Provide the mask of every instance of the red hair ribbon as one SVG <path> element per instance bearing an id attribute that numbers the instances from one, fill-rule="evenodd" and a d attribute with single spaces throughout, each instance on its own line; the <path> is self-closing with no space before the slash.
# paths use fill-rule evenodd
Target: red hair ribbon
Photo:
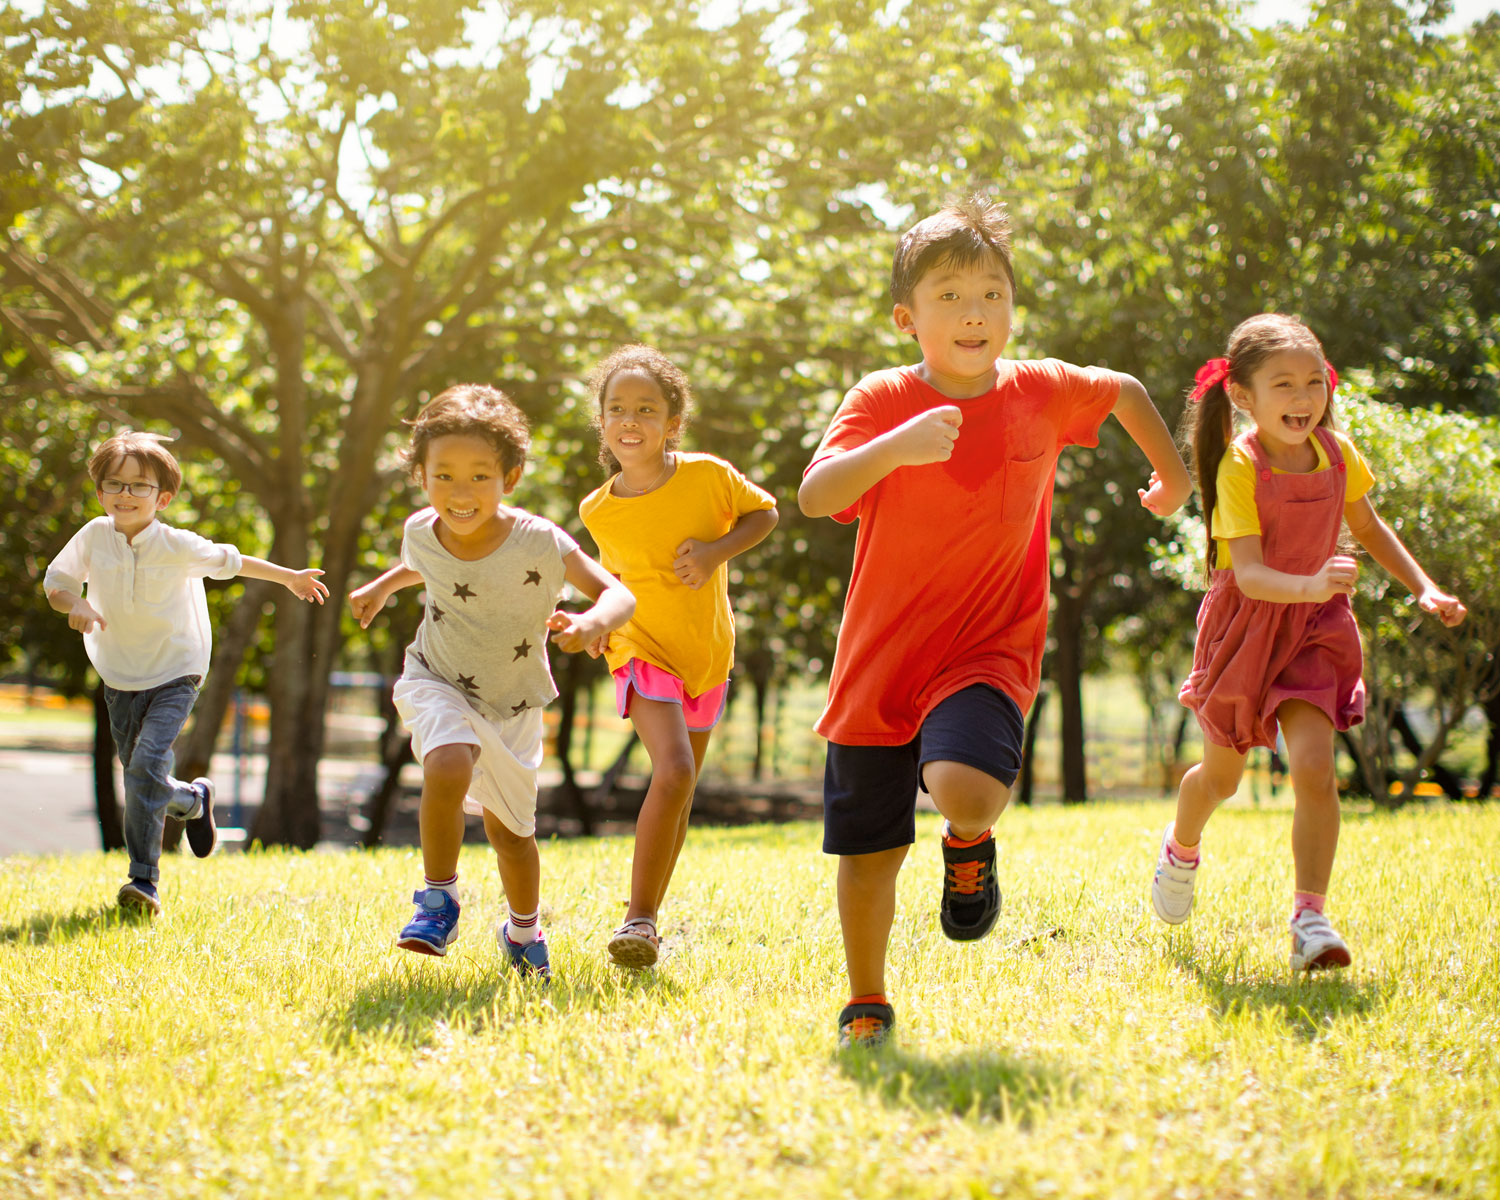
<path id="1" fill-rule="evenodd" d="M 1221 357 L 1208 360 L 1195 374 L 1195 386 L 1190 393 L 1189 398 L 1194 403 L 1200 402 L 1214 386 L 1221 384 L 1229 374 L 1230 364 L 1228 358 Z"/>
<path id="2" fill-rule="evenodd" d="M 1332 364 L 1325 359 L 1325 367 L 1327 375 L 1327 379 L 1329 396 L 1332 397 L 1338 385 L 1339 379 L 1336 371 Z"/>

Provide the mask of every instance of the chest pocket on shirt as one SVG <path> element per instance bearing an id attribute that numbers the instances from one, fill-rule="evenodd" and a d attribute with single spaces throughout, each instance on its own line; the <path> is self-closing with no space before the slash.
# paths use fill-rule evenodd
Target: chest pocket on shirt
<path id="1" fill-rule="evenodd" d="M 1031 457 L 1006 459 L 1004 463 L 1004 477 L 1000 518 L 1003 523 L 1012 524 L 1021 523 L 1030 524 L 1034 518 L 1043 488 L 1050 475 L 1051 459 L 1045 452 Z"/>
<path id="2" fill-rule="evenodd" d="M 168 603 L 181 578 L 181 571 L 167 567 L 165 568 L 137 568 L 135 572 L 135 598 L 137 603 L 156 606 Z"/>

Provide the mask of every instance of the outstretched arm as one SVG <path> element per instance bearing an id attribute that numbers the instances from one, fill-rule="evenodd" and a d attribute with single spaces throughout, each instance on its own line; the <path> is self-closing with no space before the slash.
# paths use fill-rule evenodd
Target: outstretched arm
<path id="1" fill-rule="evenodd" d="M 328 595 L 328 590 L 318 577 L 323 574 L 323 570 L 310 568 L 299 570 L 290 569 L 252 556 L 242 555 L 239 576 L 280 583 L 300 599 L 321 604 Z"/>
<path id="2" fill-rule="evenodd" d="M 1456 598 L 1442 591 L 1425 573 L 1392 529 L 1378 515 L 1366 496 L 1345 506 L 1345 521 L 1351 533 L 1382 567 L 1410 590 L 1423 610 L 1436 616 L 1447 626 L 1454 627 L 1463 621 L 1467 612 L 1466 607 Z"/>
<path id="3" fill-rule="evenodd" d="M 395 592 L 423 581 L 420 573 L 404 565 L 398 564 L 368 584 L 351 592 L 348 597 L 351 609 L 362 628 L 368 628 L 375 615 L 380 611 Z"/>
<path id="4" fill-rule="evenodd" d="M 557 609 L 548 620 L 547 625 L 559 647 L 569 653 L 585 650 L 594 658 L 603 652 L 610 632 L 625 624 L 635 612 L 636 598 L 622 583 L 581 550 L 574 550 L 564 560 L 565 578 L 569 584 L 594 601 L 592 607 L 581 613 L 570 613 Z"/>
<path id="5" fill-rule="evenodd" d="M 776 528 L 779 518 L 778 510 L 774 507 L 743 514 L 730 531 L 712 542 L 702 542 L 689 538 L 676 548 L 674 570 L 680 581 L 696 591 L 712 577 L 718 567 L 733 557 L 750 549 L 765 539 Z"/>
<path id="6" fill-rule="evenodd" d="M 807 472 L 799 488 L 798 497 L 799 509 L 809 517 L 827 516 L 844 510 L 883 478 L 899 467 L 948 461 L 962 421 L 962 412 L 957 406 L 945 405 L 927 411 L 860 446 L 822 459 Z"/>
<path id="7" fill-rule="evenodd" d="M 1147 488 L 1137 490 L 1142 504 L 1158 516 L 1168 516 L 1186 502 L 1192 491 L 1192 482 L 1171 435 L 1143 385 L 1132 376 L 1122 374 L 1120 393 L 1113 410 L 1113 415 L 1146 456 L 1153 469 Z"/>

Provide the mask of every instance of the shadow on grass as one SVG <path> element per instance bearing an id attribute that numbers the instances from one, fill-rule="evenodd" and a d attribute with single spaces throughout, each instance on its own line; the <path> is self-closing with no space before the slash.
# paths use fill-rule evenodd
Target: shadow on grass
<path id="1" fill-rule="evenodd" d="M 596 1010 L 633 996 L 678 997 L 682 987 L 670 977 L 654 972 L 586 971 L 575 979 L 559 972 L 550 982 L 518 975 L 497 959 L 446 961 L 407 954 L 389 963 L 381 974 L 360 984 L 349 1002 L 325 1018 L 333 1042 L 348 1045 L 366 1036 L 393 1038 L 405 1046 L 424 1046 L 455 1030 L 471 1033 L 500 1030 L 541 1014 L 555 1015 L 578 1010 Z"/>
<path id="2" fill-rule="evenodd" d="M 1398 988 L 1391 980 L 1354 979 L 1345 973 L 1330 971 L 1308 973 L 1287 971 L 1274 977 L 1255 977 L 1244 971 L 1238 960 L 1204 964 L 1195 958 L 1189 946 L 1175 946 L 1171 954 L 1179 966 L 1193 975 L 1220 1018 L 1243 1012 L 1266 1012 L 1278 1018 L 1292 1033 L 1308 1041 L 1320 1036 L 1335 1017 L 1366 1018 L 1384 1008 Z"/>
<path id="3" fill-rule="evenodd" d="M 0 943 L 58 944 L 119 929 L 151 923 L 152 915 L 140 910 L 124 908 L 110 901 L 68 913 L 41 913 L 19 923 L 0 928 Z"/>
<path id="4" fill-rule="evenodd" d="M 994 1052 L 961 1052 L 944 1059 L 928 1058 L 892 1045 L 880 1049 L 839 1051 L 838 1064 L 844 1075 L 880 1098 L 884 1103 L 966 1118 L 1005 1121 L 1028 1129 L 1038 1115 L 1072 1092 L 1075 1085 L 1057 1068 Z"/>

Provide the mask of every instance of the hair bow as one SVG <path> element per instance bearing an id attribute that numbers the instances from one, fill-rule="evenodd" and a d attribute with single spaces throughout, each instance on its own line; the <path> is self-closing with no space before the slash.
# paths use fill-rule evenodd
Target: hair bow
<path id="1" fill-rule="evenodd" d="M 1339 380 L 1337 372 L 1331 363 L 1325 359 L 1325 367 L 1327 375 L 1328 390 L 1330 399 L 1337 388 Z"/>
<path id="2" fill-rule="evenodd" d="M 1214 386 L 1221 384 L 1228 377 L 1230 365 L 1228 358 L 1221 357 L 1208 360 L 1195 373 L 1195 385 L 1190 394 L 1189 399 L 1195 403 L 1200 402 Z"/>

